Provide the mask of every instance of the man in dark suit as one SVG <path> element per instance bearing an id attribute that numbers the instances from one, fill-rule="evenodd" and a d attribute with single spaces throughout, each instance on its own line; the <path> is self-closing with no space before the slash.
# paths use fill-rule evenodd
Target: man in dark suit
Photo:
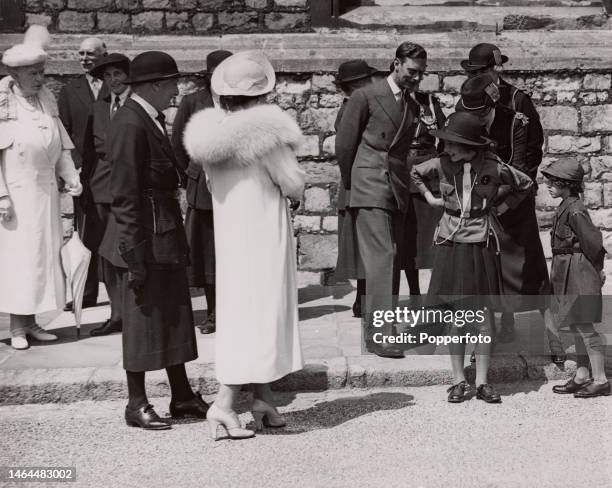
<path id="1" fill-rule="evenodd" d="M 183 135 L 186 124 L 195 112 L 218 105 L 215 100 L 210 88 L 210 77 L 217 65 L 232 54 L 230 51 L 218 50 L 210 53 L 206 59 L 206 74 L 208 81 L 204 88 L 183 98 L 174 119 L 172 135 L 172 143 L 180 169 L 186 173 L 186 197 L 188 205 L 185 224 L 190 251 L 190 259 L 191 265 L 188 269 L 188 275 L 190 286 L 204 288 L 207 305 L 207 317 L 205 322 L 196 325 L 202 334 L 214 333 L 216 329 L 215 316 L 215 262 L 214 231 L 212 207 L 212 198 L 206 184 L 206 178 L 202 169 L 201 165 L 191 162 L 183 144 Z"/>
<path id="2" fill-rule="evenodd" d="M 111 91 L 108 96 L 95 102 L 88 120 L 85 141 L 86 153 L 96 156 L 84 158 L 81 173 L 81 180 L 83 184 L 85 196 L 80 200 L 87 216 L 84 223 L 84 243 L 94 256 L 98 256 L 98 249 L 105 232 L 111 210 L 110 167 L 107 157 L 106 135 L 112 120 L 120 107 L 124 105 L 130 94 L 130 88 L 125 82 L 129 76 L 130 62 L 126 56 L 118 53 L 113 53 L 98 59 L 89 74 L 104 81 Z M 110 300 L 111 316 L 103 325 L 90 331 L 93 337 L 122 331 L 121 316 L 121 297 L 120 282 L 113 266 L 104 258 L 100 256 L 99 269 L 100 278 L 104 283 Z"/>
<path id="3" fill-rule="evenodd" d="M 73 80 L 63 86 L 58 99 L 59 116 L 74 144 L 75 148 L 71 153 L 77 169 L 82 167 L 84 158 L 95 158 L 95 154 L 86 154 L 85 139 L 87 123 L 94 101 L 104 97 L 108 93 L 108 89 L 101 80 L 93 76 L 89 72 L 99 58 L 106 54 L 106 45 L 98 38 L 93 37 L 83 40 L 78 51 L 80 64 L 84 71 L 84 75 Z M 92 254 L 83 299 L 83 307 L 95 306 L 97 302 L 98 290 L 97 256 Z M 80 204 L 84 199 L 74 199 L 74 207 L 76 226 L 82 239 L 84 239 L 83 228 L 84 210 Z M 73 308 L 70 302 L 65 309 Z"/>
<path id="4" fill-rule="evenodd" d="M 180 179 L 179 168 L 167 135 L 163 111 L 178 93 L 176 77 L 180 76 L 175 60 L 167 54 L 159 51 L 150 51 L 137 55 L 130 65 L 130 78 L 125 82 L 131 85 L 133 93 L 115 115 L 107 133 L 107 156 L 111 171 L 111 216 L 99 251 L 101 255 L 112 263 L 121 282 L 123 363 L 127 378 L 129 400 L 125 412 L 127 425 L 156 430 L 170 429 L 171 425 L 159 417 L 148 402 L 145 387 L 145 372 L 165 368 L 168 376 L 172 397 L 169 411 L 174 418 L 189 415 L 205 418 L 208 407 L 199 394 L 194 394 L 188 382 L 184 364 L 198 357 L 187 276 L 188 250 L 179 202 L 177 197 Z"/>
<path id="5" fill-rule="evenodd" d="M 355 208 L 358 249 L 365 268 L 366 292 L 365 342 L 367 350 L 384 357 L 403 357 L 402 349 L 384 342 L 382 337 L 393 333 L 393 324 L 387 321 L 381 330 L 381 321 L 374 316 L 393 308 L 393 292 L 399 277 L 400 264 L 397 250 L 403 246 L 405 217 L 411 206 L 409 167 L 407 157 L 417 124 L 419 109 L 410 94 L 417 90 L 426 68 L 427 53 L 421 46 L 406 41 L 398 47 L 393 64 L 394 70 L 387 78 L 355 91 L 346 105 L 336 136 L 336 152 L 342 180 L 345 190 L 350 190 L 350 207 Z"/>

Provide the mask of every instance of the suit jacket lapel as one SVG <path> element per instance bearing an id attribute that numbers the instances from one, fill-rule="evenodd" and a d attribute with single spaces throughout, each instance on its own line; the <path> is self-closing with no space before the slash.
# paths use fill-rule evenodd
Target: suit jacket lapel
<path id="1" fill-rule="evenodd" d="M 77 80 L 76 89 L 76 95 L 82 102 L 86 106 L 91 106 L 94 101 L 94 97 L 86 78 L 83 76 Z"/>
<path id="2" fill-rule="evenodd" d="M 381 81 L 381 88 L 375 98 L 392 121 L 396 128 L 400 127 L 403 115 L 401 111 L 399 103 L 397 102 L 393 93 L 386 79 Z"/>
<path id="3" fill-rule="evenodd" d="M 161 132 L 157 125 L 153 121 L 140 104 L 129 98 L 125 101 L 125 106 L 128 107 L 136 112 L 152 134 L 158 139 L 164 151 L 170 159 L 176 165 L 174 152 L 173 151 L 168 138 L 165 134 Z"/>

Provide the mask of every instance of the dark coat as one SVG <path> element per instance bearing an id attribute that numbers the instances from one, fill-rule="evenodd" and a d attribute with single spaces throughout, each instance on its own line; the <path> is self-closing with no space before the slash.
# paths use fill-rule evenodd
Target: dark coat
<path id="1" fill-rule="evenodd" d="M 95 101 L 94 97 L 86 77 L 84 75 L 63 86 L 60 92 L 58 102 L 59 116 L 74 144 L 75 148 L 72 152 L 74 162 L 77 169 L 81 167 L 84 158 L 91 157 L 95 157 L 93 154 L 85 152 L 86 131 L 88 118 L 89 118 L 92 106 Z M 108 96 L 109 91 L 107 86 L 103 84 L 100 90 L 98 99 L 102 99 Z"/>
<path id="2" fill-rule="evenodd" d="M 94 203 L 106 203 L 110 204 L 112 201 L 110 190 L 110 165 L 107 160 L 106 151 L 106 137 L 110 121 L 110 96 L 97 101 L 93 104 L 90 116 L 88 119 L 85 141 L 85 152 L 96 156 L 84 160 L 81 172 L 81 180 L 84 187 L 84 191 L 89 193 Z"/>
<path id="3" fill-rule="evenodd" d="M 406 212 L 410 205 L 410 169 L 406 163 L 406 156 L 414 135 L 416 111 L 416 102 L 409 103 L 410 111 L 405 119 L 409 122 L 402 126 L 402 110 L 385 78 L 355 91 L 347 103 L 336 136 L 336 153 L 344 189 L 351 190 L 350 207 L 373 207 Z"/>
<path id="4" fill-rule="evenodd" d="M 181 169 L 186 175 L 186 198 L 189 206 L 198 210 L 212 210 L 212 197 L 206 185 L 206 179 L 203 171 L 201 165 L 191 162 L 183 143 L 183 135 L 186 124 L 194 113 L 205 108 L 210 108 L 214 106 L 211 94 L 208 89 L 205 88 L 197 92 L 188 95 L 183 98 L 174 119 L 172 134 L 172 143 L 176 156 L 177 161 Z"/>
<path id="5" fill-rule="evenodd" d="M 555 215 L 551 232 L 551 244 L 553 256 L 551 271 L 551 287 L 557 301 L 557 307 L 561 304 L 563 319 L 558 325 L 566 325 L 579 322 L 600 322 L 602 313 L 601 292 L 602 283 L 599 274 L 603 267 L 605 252 L 601 231 L 593 224 L 584 203 L 577 197 L 568 197 L 560 205 Z M 562 295 L 570 295 L 569 301 L 564 302 Z"/>
<path id="6" fill-rule="evenodd" d="M 179 203 L 176 197 L 180 179 L 174 153 L 166 135 L 162 133 L 141 106 L 131 98 L 116 112 L 107 134 L 107 157 L 111 167 L 112 214 L 99 253 L 117 267 L 128 267 L 122 255 L 132 252 L 137 254 L 137 260 L 153 267 L 184 267 L 187 263 L 188 250 Z"/>

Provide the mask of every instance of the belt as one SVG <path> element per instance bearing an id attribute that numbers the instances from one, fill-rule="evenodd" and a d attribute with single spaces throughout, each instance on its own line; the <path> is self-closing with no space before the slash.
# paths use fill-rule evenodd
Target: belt
<path id="1" fill-rule="evenodd" d="M 147 189 L 143 191 L 143 196 L 148 198 L 161 199 L 178 199 L 180 195 L 179 190 L 169 190 L 151 189 Z"/>
<path id="2" fill-rule="evenodd" d="M 470 209 L 469 212 L 469 218 L 475 218 L 482 217 L 488 214 L 489 213 L 489 209 L 485 209 L 480 208 L 476 209 Z M 459 210 L 455 210 L 447 208 L 445 208 L 445 213 L 446 213 L 452 216 L 459 217 L 461 216 L 461 211 Z"/>
<path id="3" fill-rule="evenodd" d="M 567 248 L 554 248 L 552 249 L 552 253 L 553 255 L 574 254 L 582 254 L 582 250 L 581 249 Z"/>

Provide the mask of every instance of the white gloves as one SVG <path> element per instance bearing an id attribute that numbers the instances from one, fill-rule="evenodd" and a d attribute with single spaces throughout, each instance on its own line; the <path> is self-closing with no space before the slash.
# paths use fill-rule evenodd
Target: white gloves
<path id="1" fill-rule="evenodd" d="M 69 196 L 76 197 L 80 196 L 83 190 L 83 188 L 78 178 L 73 180 L 65 182 L 64 190 L 65 194 L 66 192 Z"/>
<path id="2" fill-rule="evenodd" d="M 0 197 L 0 222 L 8 222 L 12 220 L 14 211 L 13 210 L 13 206 L 11 201 L 9 197 Z"/>

